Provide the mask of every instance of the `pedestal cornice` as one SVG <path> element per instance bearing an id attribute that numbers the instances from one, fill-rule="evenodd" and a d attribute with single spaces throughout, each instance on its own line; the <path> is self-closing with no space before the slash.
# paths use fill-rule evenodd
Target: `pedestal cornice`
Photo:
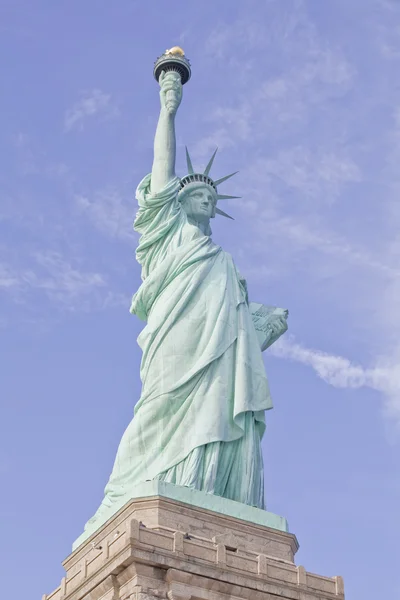
<path id="1" fill-rule="evenodd" d="M 151 499 L 133 500 L 123 508 L 95 534 L 72 553 L 64 562 L 66 573 L 59 588 L 44 598 L 50 600 L 153 600 L 162 598 L 170 600 L 277 600 L 344 600 L 343 582 L 340 577 L 324 577 L 307 572 L 303 567 L 294 565 L 294 554 L 298 547 L 295 535 L 243 521 L 161 497 Z"/>

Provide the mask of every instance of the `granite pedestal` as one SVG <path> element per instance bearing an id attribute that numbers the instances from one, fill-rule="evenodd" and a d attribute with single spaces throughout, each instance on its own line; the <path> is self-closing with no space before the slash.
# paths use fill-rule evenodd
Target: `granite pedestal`
<path id="1" fill-rule="evenodd" d="M 280 529 L 266 525 L 268 517 L 260 515 L 257 521 L 254 511 L 265 513 L 256 509 L 244 510 L 242 505 L 236 506 L 237 517 L 230 514 L 236 509 L 225 505 L 224 513 L 216 511 L 209 498 L 197 499 L 197 505 L 170 496 L 159 486 L 156 495 L 132 498 L 91 535 L 81 542 L 63 563 L 66 573 L 59 588 L 50 594 L 43 596 L 43 600 L 297 600 L 344 600 L 343 581 L 341 577 L 326 577 L 307 572 L 304 567 L 293 564 L 298 545 L 295 535 L 285 531 L 285 522 L 278 517 L 270 522 L 281 525 Z M 182 490 L 177 490 L 176 496 L 183 494 Z"/>

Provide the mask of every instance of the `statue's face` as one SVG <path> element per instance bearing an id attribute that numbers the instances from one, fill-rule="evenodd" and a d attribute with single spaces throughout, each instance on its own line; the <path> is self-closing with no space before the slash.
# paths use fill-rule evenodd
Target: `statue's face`
<path id="1" fill-rule="evenodd" d="M 215 209 L 217 198 L 215 193 L 209 185 L 199 185 L 189 190 L 185 195 L 182 202 L 182 206 L 188 217 L 198 222 L 209 222 L 209 220 L 215 216 Z"/>

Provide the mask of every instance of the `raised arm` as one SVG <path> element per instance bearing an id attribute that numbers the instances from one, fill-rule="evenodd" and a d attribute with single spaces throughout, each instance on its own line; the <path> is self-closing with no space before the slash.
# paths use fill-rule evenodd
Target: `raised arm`
<path id="1" fill-rule="evenodd" d="M 161 191 L 175 176 L 176 143 L 175 128 L 175 116 L 181 101 L 182 95 L 182 85 L 180 75 L 172 70 L 166 73 L 162 72 L 159 79 L 160 87 L 160 95 L 161 109 L 155 136 L 154 145 L 154 157 L 151 178 L 151 193 L 155 194 Z"/>

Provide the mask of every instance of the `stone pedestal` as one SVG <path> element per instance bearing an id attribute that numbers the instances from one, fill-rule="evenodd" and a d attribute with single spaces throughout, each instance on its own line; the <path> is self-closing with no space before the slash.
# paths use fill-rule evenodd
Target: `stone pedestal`
<path id="1" fill-rule="evenodd" d="M 163 496 L 132 499 L 87 539 L 81 543 L 63 563 L 66 573 L 59 588 L 49 595 L 44 595 L 43 600 L 273 600 L 344 600 L 342 577 L 329 578 L 306 572 L 304 567 L 294 565 L 294 556 L 298 548 L 297 540 L 293 534 Z"/>

